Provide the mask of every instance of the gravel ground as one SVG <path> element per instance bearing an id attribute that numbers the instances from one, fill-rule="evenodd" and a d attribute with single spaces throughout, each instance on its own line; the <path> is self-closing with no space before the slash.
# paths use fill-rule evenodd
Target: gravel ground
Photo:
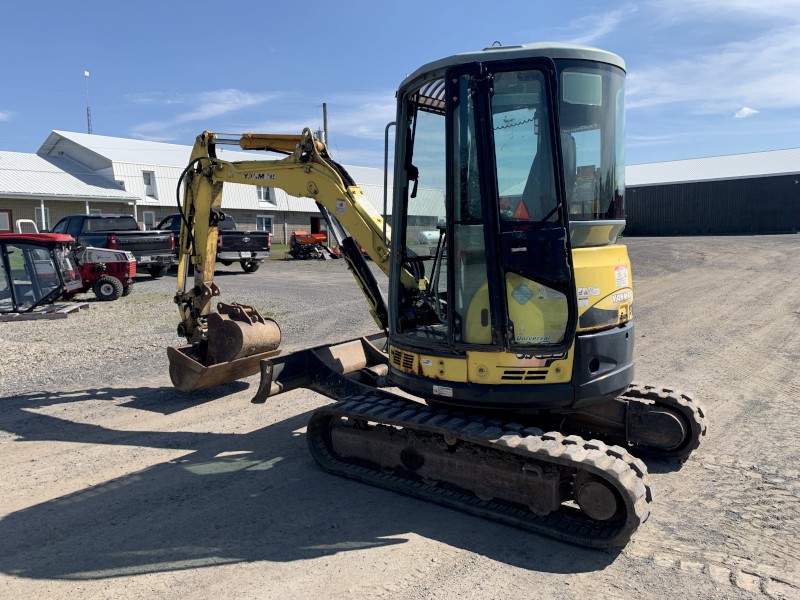
<path id="1" fill-rule="evenodd" d="M 77 381 L 99 381 L 108 386 L 125 385 L 132 377 L 163 376 L 168 368 L 165 348 L 186 342 L 175 333 L 178 320 L 177 308 L 173 302 L 176 281 L 174 268 L 168 276 L 154 280 L 145 275 L 137 276 L 132 295 L 113 302 L 99 302 L 91 292 L 76 296 L 76 301 L 88 303 L 89 307 L 65 319 L 0 323 L 0 354 L 6 358 L 0 365 L 0 397 L 44 389 L 58 389 Z M 229 267 L 219 265 L 215 278 L 222 291 L 219 301 L 253 304 L 265 315 L 276 319 L 280 323 L 284 348 L 291 349 L 356 337 L 375 331 L 374 323 L 365 309 L 365 301 L 343 261 L 312 261 L 270 260 L 255 274 L 244 274 L 237 264 Z M 376 269 L 379 277 L 386 278 Z"/>
<path id="2" fill-rule="evenodd" d="M 664 598 L 800 598 L 800 434 L 797 417 L 800 394 L 800 310 L 797 305 L 800 241 L 798 235 L 688 238 L 627 239 L 634 270 L 637 380 L 694 392 L 708 407 L 710 428 L 698 451 L 681 467 L 649 463 L 656 491 L 651 516 L 621 552 L 603 552 L 579 548 L 323 473 L 308 455 L 304 432 L 308 414 L 326 400 L 302 389 L 270 399 L 264 407 L 249 404 L 257 377 L 193 395 L 178 394 L 169 384 L 165 347 L 179 343 L 172 275 L 157 281 L 140 278 L 132 295 L 108 304 L 87 299 L 91 307 L 62 320 L 0 324 L 0 562 L 0 597 L 95 598 L 327 597 L 348 598 Z M 216 279 L 227 299 L 254 304 L 280 322 L 286 350 L 335 341 L 373 332 L 363 298 L 342 262 L 270 262 L 255 274 L 242 274 L 237 267 L 221 268 Z"/>

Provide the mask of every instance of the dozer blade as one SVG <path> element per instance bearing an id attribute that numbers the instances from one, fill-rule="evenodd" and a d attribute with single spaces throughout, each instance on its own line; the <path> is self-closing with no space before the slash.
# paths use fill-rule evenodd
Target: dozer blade
<path id="1" fill-rule="evenodd" d="M 387 355 L 378 348 L 385 346 L 386 337 L 383 332 L 372 335 L 283 354 L 260 363 L 261 379 L 257 392 L 251 402 L 261 404 L 270 397 L 299 388 L 306 388 L 336 400 L 356 394 L 364 394 L 381 386 L 388 371 Z"/>
<path id="2" fill-rule="evenodd" d="M 250 307 L 239 305 L 219 305 L 219 312 L 208 315 L 206 341 L 177 348 L 168 347 L 169 371 L 173 385 L 180 391 L 190 392 L 218 385 L 259 373 L 260 360 L 278 356 L 281 337 L 280 328 L 274 320 L 263 317 Z"/>

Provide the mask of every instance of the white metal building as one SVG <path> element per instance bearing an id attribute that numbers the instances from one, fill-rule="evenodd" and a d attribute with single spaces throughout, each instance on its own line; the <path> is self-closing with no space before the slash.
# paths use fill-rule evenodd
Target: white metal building
<path id="1" fill-rule="evenodd" d="M 188 162 L 191 151 L 190 146 L 53 130 L 36 154 L 0 152 L 0 231 L 10 231 L 17 219 L 34 219 L 41 229 L 49 229 L 63 216 L 79 213 L 121 213 L 134 215 L 144 228 L 152 228 L 164 217 L 177 211 L 176 189 L 180 174 Z M 231 214 L 242 228 L 268 230 L 273 233 L 275 242 L 282 243 L 294 229 L 317 231 L 325 227 L 313 200 L 288 196 L 284 191 L 272 188 L 231 184 L 225 187 L 223 209 Z M 383 209 L 383 172 L 378 169 L 346 166 L 348 171 L 378 211 Z M 234 152 L 221 147 L 218 156 L 228 160 L 245 160 L 259 158 L 252 153 Z"/>
<path id="2" fill-rule="evenodd" d="M 0 232 L 13 230 L 16 219 L 33 219 L 41 229 L 49 229 L 63 216 L 79 213 L 121 213 L 134 215 L 144 228 L 150 228 L 177 209 L 176 192 L 178 179 L 192 152 L 189 146 L 53 130 L 36 154 L 0 152 Z M 626 166 L 627 234 L 659 235 L 748 232 L 793 231 L 800 229 L 800 148 L 784 150 Z M 270 230 L 276 243 L 284 243 L 295 229 L 318 232 L 325 227 L 313 200 L 293 197 L 275 188 L 230 184 L 225 187 L 223 207 L 243 228 Z M 411 232 L 432 229 L 444 215 L 443 191 L 420 187 L 417 197 L 409 204 Z M 383 212 L 383 170 L 348 166 L 348 170 L 378 212 Z M 230 150 L 223 146 L 218 148 L 221 159 L 246 160 L 265 156 Z"/>
<path id="3" fill-rule="evenodd" d="M 114 182 L 66 156 L 41 156 L 36 154 L 12 152 L 0 152 L 0 232 L 11 232 L 17 219 L 35 220 L 40 229 L 48 227 L 64 214 L 95 211 L 129 213 L 138 198 Z"/>

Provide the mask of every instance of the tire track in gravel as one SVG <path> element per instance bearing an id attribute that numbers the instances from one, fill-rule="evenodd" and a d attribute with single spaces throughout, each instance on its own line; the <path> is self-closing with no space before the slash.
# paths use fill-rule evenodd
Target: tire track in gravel
<path id="1" fill-rule="evenodd" d="M 627 555 L 663 562 L 668 559 L 673 563 L 689 562 L 699 564 L 707 576 L 715 576 L 715 567 L 725 567 L 734 573 L 741 571 L 759 575 L 764 582 L 772 580 L 800 589 L 797 567 L 800 562 L 800 550 L 797 533 L 800 529 L 800 501 L 797 488 L 798 474 L 796 470 L 767 468 L 740 460 L 716 455 L 704 455 L 679 473 L 691 487 L 692 497 L 686 497 L 681 489 L 657 489 L 660 506 L 654 508 L 655 517 L 649 525 L 653 530 L 649 536 L 638 536 L 625 551 Z"/>
<path id="2" fill-rule="evenodd" d="M 708 240 L 713 258 L 705 257 L 706 268 L 678 270 L 651 268 L 650 276 L 637 285 L 636 304 L 646 308 L 634 312 L 637 326 L 637 380 L 648 381 L 642 371 L 670 376 L 673 380 L 656 382 L 678 387 L 687 382 L 709 409 L 709 437 L 681 471 L 673 475 L 655 474 L 656 502 L 649 524 L 654 534 L 636 537 L 625 553 L 678 572 L 692 569 L 737 594 L 791 598 L 799 595 L 800 535 L 800 505 L 796 457 L 800 455 L 800 441 L 796 426 L 800 381 L 796 366 L 800 360 L 796 282 L 800 277 L 799 245 L 793 236 L 777 249 L 770 247 L 775 238 L 736 238 L 738 247 L 717 248 L 724 240 Z M 683 257 L 692 263 L 693 253 Z M 640 248 L 645 255 L 653 249 Z"/>

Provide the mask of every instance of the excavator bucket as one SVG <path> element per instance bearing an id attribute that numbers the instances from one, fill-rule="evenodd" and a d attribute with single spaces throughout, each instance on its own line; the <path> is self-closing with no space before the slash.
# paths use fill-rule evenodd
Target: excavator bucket
<path id="1" fill-rule="evenodd" d="M 205 366 L 200 362 L 190 356 L 192 345 L 187 345 L 179 347 L 168 347 L 169 371 L 171 380 L 175 388 L 183 392 L 192 392 L 251 376 L 259 372 L 259 364 L 262 359 L 273 358 L 281 354 L 280 350 L 269 351 L 210 366 Z"/>
<path id="2" fill-rule="evenodd" d="M 261 317 L 257 320 L 239 320 L 228 314 L 213 313 L 207 319 L 207 333 L 208 343 L 206 364 L 210 366 L 228 363 L 257 354 L 276 350 L 280 344 L 281 338 L 280 328 L 274 320 Z"/>
<path id="3" fill-rule="evenodd" d="M 262 359 L 276 357 L 282 353 L 278 349 L 281 339 L 280 328 L 274 320 L 263 317 L 246 306 L 220 304 L 218 313 L 210 314 L 207 320 L 207 340 L 198 344 L 186 345 L 178 348 L 168 347 L 170 377 L 174 386 L 180 391 L 191 392 L 244 378 L 259 372 L 259 364 Z"/>

